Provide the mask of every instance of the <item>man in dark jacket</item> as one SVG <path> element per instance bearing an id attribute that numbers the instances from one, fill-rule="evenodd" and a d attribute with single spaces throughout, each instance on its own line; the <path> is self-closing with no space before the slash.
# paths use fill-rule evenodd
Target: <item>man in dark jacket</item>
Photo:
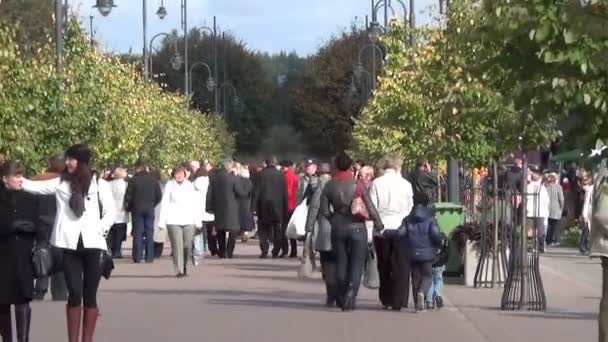
<path id="1" fill-rule="evenodd" d="M 404 218 L 401 226 L 395 231 L 386 230 L 384 234 L 387 236 L 395 235 L 402 238 L 407 245 L 411 262 L 412 278 L 412 289 L 415 294 L 415 303 L 417 311 L 425 311 L 425 296 L 428 292 L 432 283 L 433 275 L 432 266 L 436 257 L 436 249 L 441 243 L 441 238 L 438 226 L 432 210 L 428 207 L 430 202 L 428 195 L 423 192 L 418 192 L 414 194 L 414 207 L 410 215 Z"/>
<path id="2" fill-rule="evenodd" d="M 136 166 L 136 172 L 133 178 L 129 182 L 125 195 L 125 209 L 131 213 L 133 228 L 133 259 L 135 263 L 143 262 L 145 256 L 146 263 L 152 263 L 154 260 L 154 232 L 155 208 L 160 202 L 162 198 L 162 192 L 157 180 L 151 175 L 146 164 L 140 161 Z"/>
<path id="3" fill-rule="evenodd" d="M 239 235 L 241 226 L 240 223 L 239 206 L 237 198 L 247 194 L 243 188 L 243 184 L 235 174 L 235 163 L 230 159 L 223 161 L 223 168 L 217 171 L 210 176 L 210 181 L 206 201 L 206 211 L 215 215 L 215 225 L 217 230 L 218 248 L 218 254 L 220 258 L 232 258 L 235 246 L 237 236 Z M 225 238 L 228 233 L 228 240 Z"/>
<path id="4" fill-rule="evenodd" d="M 258 229 L 261 252 L 260 258 L 267 258 L 271 236 L 273 237 L 273 246 L 272 255 L 275 259 L 281 253 L 280 257 L 285 257 L 288 252 L 288 246 L 284 228 L 288 214 L 288 200 L 287 187 L 285 177 L 282 172 L 277 169 L 277 159 L 273 157 L 266 160 L 266 168 L 259 173 L 257 177 L 257 183 L 254 191 L 253 202 L 253 211 L 258 213 Z"/>
<path id="5" fill-rule="evenodd" d="M 35 283 L 34 296 L 34 300 L 43 300 L 48 290 L 50 279 L 51 295 L 53 301 L 66 301 L 68 297 L 67 286 L 63 272 L 58 272 L 49 277 L 42 277 L 37 279 Z M 39 196 L 39 220 L 41 232 L 39 236 L 41 243 L 50 244 L 50 236 L 51 236 L 56 214 L 56 202 L 55 195 L 47 195 L 43 196 Z M 40 181 L 48 180 L 60 177 L 65 166 L 63 157 L 59 154 L 50 158 L 48 162 L 48 168 L 46 172 L 32 178 L 33 180 Z M 61 261 L 62 251 L 59 249 L 53 249 L 53 253 L 56 260 Z"/>
<path id="6" fill-rule="evenodd" d="M 436 202 L 438 189 L 437 178 L 431 171 L 431 167 L 427 160 L 420 160 L 417 164 L 417 169 L 412 173 L 410 181 L 413 187 L 414 193 L 421 192 L 425 193 L 429 198 L 430 202 L 432 203 Z"/>

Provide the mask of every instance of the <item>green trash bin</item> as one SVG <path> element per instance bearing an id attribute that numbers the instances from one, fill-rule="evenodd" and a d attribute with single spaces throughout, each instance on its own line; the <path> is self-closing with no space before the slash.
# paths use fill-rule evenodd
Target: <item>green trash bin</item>
<path id="1" fill-rule="evenodd" d="M 434 207 L 440 231 L 446 235 L 451 240 L 453 232 L 455 231 L 457 227 L 463 224 L 465 220 L 465 208 L 461 205 L 447 202 L 435 203 Z M 449 243 L 449 257 L 445 273 L 449 276 L 461 275 L 463 266 L 463 261 L 457 246 L 453 243 Z"/>

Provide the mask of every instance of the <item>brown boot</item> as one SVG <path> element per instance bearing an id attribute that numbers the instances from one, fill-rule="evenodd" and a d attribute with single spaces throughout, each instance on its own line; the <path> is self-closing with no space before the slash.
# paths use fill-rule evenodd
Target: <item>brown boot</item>
<path id="1" fill-rule="evenodd" d="M 67 306 L 66 310 L 67 314 L 67 318 L 68 340 L 70 342 L 79 342 L 80 328 L 81 326 L 82 308 L 81 306 L 73 307 Z"/>
<path id="2" fill-rule="evenodd" d="M 92 342 L 95 330 L 96 324 L 99 314 L 99 310 L 96 308 L 85 308 L 84 311 L 83 321 L 82 342 Z"/>

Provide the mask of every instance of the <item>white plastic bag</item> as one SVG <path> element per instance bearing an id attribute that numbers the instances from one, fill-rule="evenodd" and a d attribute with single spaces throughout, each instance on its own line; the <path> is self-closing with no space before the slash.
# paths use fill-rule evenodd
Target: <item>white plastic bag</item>
<path id="1" fill-rule="evenodd" d="M 193 243 L 192 255 L 193 263 L 196 266 L 202 264 L 204 257 L 205 252 L 205 248 L 204 237 L 202 231 L 200 232 L 194 236 Z"/>
<path id="2" fill-rule="evenodd" d="M 299 239 L 303 237 L 306 233 L 305 228 L 307 218 L 308 210 L 308 206 L 305 201 L 297 207 L 294 212 L 287 226 L 286 233 L 286 237 L 289 239 Z"/>

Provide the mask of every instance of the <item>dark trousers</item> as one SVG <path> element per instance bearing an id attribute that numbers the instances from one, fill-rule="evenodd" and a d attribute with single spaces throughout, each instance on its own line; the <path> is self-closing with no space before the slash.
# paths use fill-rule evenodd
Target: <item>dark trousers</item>
<path id="1" fill-rule="evenodd" d="M 581 221 L 581 236 L 579 240 L 578 247 L 580 252 L 585 254 L 590 252 L 591 248 L 590 235 L 590 228 L 588 223 L 583 221 L 582 223 Z"/>
<path id="2" fill-rule="evenodd" d="M 367 231 L 365 227 L 360 228 L 340 227 L 332 227 L 331 237 L 336 263 L 336 278 L 339 304 L 344 302 L 347 292 L 352 291 L 353 299 L 353 303 L 355 302 L 360 285 L 367 255 L 368 248 L 367 239 Z"/>
<path id="3" fill-rule="evenodd" d="M 112 226 L 109 232 L 107 237 L 107 241 L 112 257 L 122 257 L 122 242 L 126 239 L 127 223 L 117 223 Z"/>
<path id="4" fill-rule="evenodd" d="M 602 267 L 602 296 L 600 304 L 599 315 L 598 319 L 599 321 L 599 342 L 608 342 L 608 258 L 604 257 L 601 257 Z"/>
<path id="5" fill-rule="evenodd" d="M 270 242 L 272 239 L 273 243 L 272 255 L 276 257 L 282 250 L 285 255 L 287 252 L 287 238 L 285 237 L 285 233 L 281 223 L 274 223 L 272 224 L 261 224 L 258 230 L 259 240 L 262 255 L 267 255 L 269 251 Z"/>
<path id="6" fill-rule="evenodd" d="M 428 292 L 432 284 L 432 267 L 433 261 L 411 261 L 412 279 L 412 289 L 414 294 L 418 294 L 421 293 L 425 296 Z"/>
<path id="7" fill-rule="evenodd" d="M 102 251 L 98 249 L 88 249 L 83 247 L 82 239 L 80 239 L 78 245 L 77 250 L 64 250 L 63 263 L 66 281 L 69 295 L 68 302 L 68 306 L 73 307 L 77 307 L 84 303 L 84 308 L 97 309 L 97 293 L 102 273 L 100 260 Z"/>
<path id="8" fill-rule="evenodd" d="M 332 250 L 328 252 L 320 252 L 320 258 L 322 277 L 324 281 L 326 288 L 327 302 L 335 303 L 338 293 L 337 289 L 336 270 L 336 263 L 335 256 Z"/>
<path id="9" fill-rule="evenodd" d="M 220 258 L 226 258 L 224 257 L 232 258 L 234 251 L 236 242 L 236 238 L 239 233 L 235 232 L 231 232 L 224 230 L 218 230 L 217 232 L 218 254 Z"/>
<path id="10" fill-rule="evenodd" d="M 154 260 L 154 221 L 155 217 L 154 209 L 134 213 L 132 214 L 133 232 L 133 259 L 135 262 L 139 262 L 145 258 L 146 261 L 151 262 Z"/>
<path id="11" fill-rule="evenodd" d="M 219 254 L 218 240 L 217 237 L 218 234 L 215 230 L 214 232 L 215 228 L 214 222 L 203 222 L 203 229 L 206 231 L 207 245 L 211 255 L 212 256 L 220 255 Z"/>
<path id="12" fill-rule="evenodd" d="M 375 237 L 374 242 L 376 250 L 380 284 L 379 291 L 379 296 L 381 304 L 387 307 L 391 307 L 397 310 L 408 306 L 409 299 L 410 277 L 410 264 L 406 248 L 398 239 Z"/>
<path id="13" fill-rule="evenodd" d="M 16 341 L 21 342 L 29 342 L 29 337 L 31 317 L 31 308 L 29 302 L 27 303 L 15 305 L 15 312 L 16 332 L 13 333 L 12 324 L 11 304 L 0 304 L 0 336 L 2 341 L 9 342 L 14 341 L 13 336 L 16 333 Z"/>
<path id="14" fill-rule="evenodd" d="M 561 220 L 559 219 L 553 219 L 549 218 L 548 221 L 548 227 L 546 237 L 546 242 L 547 244 L 551 244 L 555 242 L 559 242 L 559 227 Z"/>

